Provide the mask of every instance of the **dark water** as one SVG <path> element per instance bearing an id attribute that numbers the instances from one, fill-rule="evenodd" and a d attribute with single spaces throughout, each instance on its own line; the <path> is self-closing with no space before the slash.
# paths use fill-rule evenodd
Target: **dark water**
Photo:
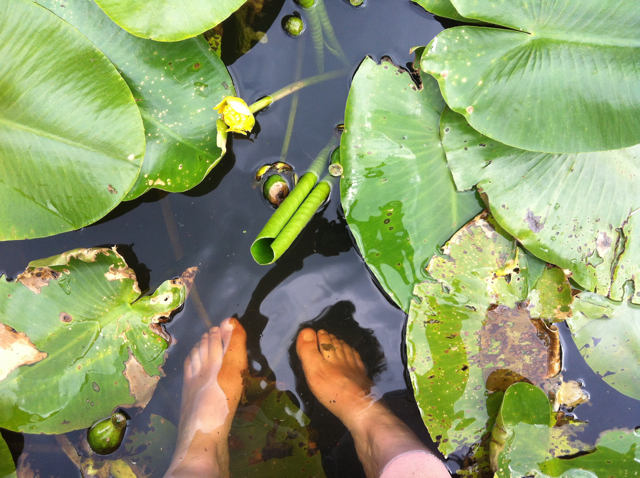
<path id="1" fill-rule="evenodd" d="M 158 389 L 146 410 L 133 420 L 132 425 L 147 423 L 151 412 L 178 423 L 182 379 L 182 361 L 206 329 L 229 315 L 239 317 L 249 336 L 249 352 L 253 368 L 276 379 L 279 388 L 295 391 L 295 381 L 287 353 L 300 324 L 320 316 L 324 312 L 339 337 L 345 317 L 351 315 L 363 327 L 373 329 L 381 345 L 386 365 L 377 382 L 378 394 L 395 392 L 398 412 L 416 425 L 417 408 L 405 397 L 412 394 L 405 380 L 402 343 L 406 314 L 389 301 L 376 285 L 353 244 L 341 211 L 337 187 L 322 215 L 317 215 L 302 235 L 276 265 L 258 267 L 249 254 L 250 245 L 273 211 L 251 183 L 258 166 L 279 159 L 291 105 L 290 96 L 257 115 L 259 133 L 249 140 L 237 137 L 231 141 L 230 151 L 202 184 L 188 193 L 167 195 L 153 191 L 138 200 L 123 205 L 98 224 L 77 232 L 37 240 L 0 243 L 1 269 L 13 278 L 32 260 L 50 256 L 75 248 L 116 244 L 129 245 L 137 258 L 143 286 L 147 268 L 150 290 L 194 264 L 201 269 L 195 282 L 202 308 L 192 293 L 183 310 L 167 328 L 174 339 Z M 409 48 L 427 44 L 443 27 L 437 20 L 407 0 L 370 0 L 364 8 L 354 9 L 344 0 L 325 0 L 331 22 L 351 64 L 350 75 L 301 90 L 287 161 L 301 174 L 330 139 L 343 117 L 351 76 L 366 54 L 377 60 L 387 55 L 399 66 L 413 61 Z M 267 42 L 258 44 L 229 67 L 239 94 L 249 103 L 294 81 L 299 43 L 305 40 L 302 78 L 317 74 L 313 47 L 309 31 L 300 39 L 289 38 L 281 29 L 281 18 L 301 9 L 291 0 L 286 0 L 267 34 Z M 609 388 L 586 367 L 575 350 L 568 348 L 569 378 L 583 378 L 594 397 L 592 408 L 580 409 L 579 418 L 591 420 L 600 430 L 624 426 L 636 402 Z M 53 437 L 28 435 L 22 440 L 13 434 L 8 438 L 14 448 L 34 455 L 42 476 L 78 476 L 77 470 L 61 452 Z M 309 410 L 322 438 L 319 446 L 326 449 L 339 441 L 345 430 L 320 411 Z M 343 66 L 325 49 L 326 72 Z M 341 468 L 338 477 L 360 476 L 356 465 Z M 451 460 L 452 472 L 458 468 Z"/>

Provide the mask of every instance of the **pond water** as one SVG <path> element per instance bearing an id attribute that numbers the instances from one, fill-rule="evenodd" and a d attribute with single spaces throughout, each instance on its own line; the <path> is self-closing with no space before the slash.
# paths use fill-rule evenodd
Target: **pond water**
<path id="1" fill-rule="evenodd" d="M 198 266 L 197 294 L 191 294 L 180 314 L 166 327 L 174 339 L 158 389 L 144 412 L 133 418 L 132 425 L 149 422 L 150 413 L 161 415 L 177 425 L 179 414 L 183 360 L 205 330 L 229 316 L 237 316 L 247 331 L 249 353 L 253 369 L 275 380 L 279 389 L 297 392 L 288 352 L 300 324 L 324 314 L 338 337 L 350 314 L 361 327 L 373 329 L 384 353 L 385 367 L 377 379 L 377 394 L 393 393 L 398 411 L 420 429 L 418 410 L 412 402 L 403 361 L 403 330 L 407 316 L 384 295 L 358 254 L 341 211 L 338 188 L 333 189 L 331 201 L 275 265 L 259 267 L 248 252 L 252 242 L 273 211 L 253 185 L 254 174 L 260 165 L 279 159 L 292 103 L 291 95 L 258 115 L 258 133 L 247 139 L 236 136 L 231 140 L 229 152 L 201 185 L 184 194 L 167 195 L 153 190 L 138 200 L 120 206 L 100 223 L 79 231 L 37 240 L 0 243 L 1 271 L 13 278 L 32 260 L 50 256 L 75 248 L 117 244 L 127 245 L 139 262 L 136 268 L 144 288 L 146 271 L 150 290 L 191 266 Z M 336 127 L 343 120 L 350 79 L 366 54 L 378 61 L 386 55 L 403 67 L 414 60 L 409 48 L 426 44 L 444 28 L 440 22 L 407 0 L 370 0 L 365 7 L 355 9 L 343 0 L 325 0 L 332 25 L 352 67 L 348 75 L 301 90 L 296 118 L 286 159 L 301 174 L 335 133 Z M 291 0 L 285 0 L 264 41 L 228 66 L 239 94 L 250 103 L 294 81 L 298 55 L 303 54 L 302 78 L 317 74 L 313 45 L 308 31 L 300 38 L 290 38 L 280 27 L 283 17 L 301 9 Z M 605 385 L 583 362 L 563 326 L 566 379 L 583 379 L 591 395 L 591 405 L 580 409 L 579 418 L 591 422 L 588 441 L 594 442 L 599 430 L 640 425 L 640 417 L 635 402 Z M 13 451 L 27 453 L 33 458 L 32 465 L 42 476 L 78 476 L 77 468 L 65 457 L 53 437 L 26 435 L 23 440 L 16 434 L 5 433 Z M 346 432 L 335 419 L 315 409 L 310 411 L 313 427 L 318 430 L 318 447 L 326 454 Z M 361 476 L 353 451 L 348 451 L 335 476 Z M 342 64 L 325 49 L 326 71 L 343 68 Z M 461 457 L 451 457 L 448 463 L 453 471 L 458 469 Z M 423 426 L 420 435 L 427 437 Z"/>

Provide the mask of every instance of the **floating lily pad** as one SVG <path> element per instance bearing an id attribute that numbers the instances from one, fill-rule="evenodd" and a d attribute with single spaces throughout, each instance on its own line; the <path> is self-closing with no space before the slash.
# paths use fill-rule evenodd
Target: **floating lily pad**
<path id="1" fill-rule="evenodd" d="M 162 325 L 184 302 L 197 269 L 189 269 L 179 278 L 164 282 L 153 295 L 141 297 L 135 275 L 115 249 L 79 249 L 32 263 L 14 282 L 0 281 L 0 352 L 4 358 L 0 363 L 0 427 L 31 433 L 61 433 L 90 426 L 94 422 L 109 415 L 117 407 L 146 407 L 161 376 L 166 351 L 171 339 Z"/>
<path id="2" fill-rule="evenodd" d="M 279 478 L 283 476 L 307 476 L 317 478 L 325 478 L 319 453 L 309 436 L 309 420 L 289 396 L 289 392 L 276 390 L 273 383 L 267 385 L 263 391 L 262 387 L 266 382 L 261 379 L 249 378 L 253 385 L 249 385 L 248 389 L 259 390 L 263 396 L 258 400 L 240 407 L 233 422 L 229 438 L 230 476 L 242 478 L 256 477 L 265 478 Z"/>
<path id="3" fill-rule="evenodd" d="M 541 389 L 526 383 L 518 383 L 509 387 L 504 395 L 503 400 L 492 431 L 491 458 L 493 468 L 498 477 L 525 476 L 529 474 L 531 463 L 544 460 L 548 455 L 552 417 L 550 404 L 546 395 Z M 535 440 L 536 444 L 532 448 L 531 443 Z"/>
<path id="4" fill-rule="evenodd" d="M 463 22 L 474 23 L 482 23 L 482 22 L 474 19 L 466 18 L 459 14 L 455 7 L 451 2 L 451 0 L 413 0 L 419 5 L 429 12 L 435 15 Z"/>
<path id="5" fill-rule="evenodd" d="M 604 433 L 599 439 L 594 450 L 589 453 L 569 459 L 553 458 L 540 464 L 539 470 L 550 477 L 574 477 L 578 478 L 595 476 L 602 477 L 614 476 L 618 478 L 626 478 L 635 477 L 640 474 L 640 437 L 636 432 L 628 430 L 613 430 Z"/>
<path id="6" fill-rule="evenodd" d="M 96 0 L 96 2 L 114 22 L 133 35 L 158 41 L 173 42 L 182 40 L 196 36 L 210 29 L 219 24 L 244 4 L 246 0 L 217 0 L 213 2 L 208 0 L 157 0 L 141 2 L 137 0 Z"/>
<path id="7" fill-rule="evenodd" d="M 28 0 L 5 0 L 0 3 L 0 118 L 0 166 L 2 173 L 0 184 L 0 240 L 12 240 L 47 236 L 81 228 L 102 218 L 123 199 L 136 180 L 145 151 L 144 130 L 139 111 L 128 87 L 109 60 L 92 44 L 74 28 L 47 10 Z"/>
<path id="8" fill-rule="evenodd" d="M 560 346 L 557 328 L 547 326 L 541 319 L 532 319 L 528 307 L 531 297 L 545 296 L 553 302 L 560 300 L 548 291 L 541 294 L 538 289 L 529 290 L 529 277 L 526 257 L 515 241 L 496 225 L 493 219 L 483 214 L 458 231 L 444 247 L 442 256 L 436 255 L 430 261 L 426 271 L 436 280 L 417 284 L 414 293 L 418 299 L 411 303 L 406 338 L 408 365 L 412 382 L 422 417 L 432 437 L 440 442 L 439 449 L 446 455 L 463 446 L 477 443 L 485 432 L 490 417 L 487 411 L 487 396 L 506 389 L 515 382 L 525 381 L 538 385 L 546 384 L 546 378 L 559 372 Z"/>
<path id="9" fill-rule="evenodd" d="M 4 439 L 0 435 L 0 478 L 12 478 L 16 477 L 16 469 L 14 461 L 10 451 Z"/>
<path id="10" fill-rule="evenodd" d="M 174 192 L 182 192 L 192 188 L 201 182 L 226 152 L 226 130 L 215 127 L 218 114 L 213 108 L 226 96 L 236 95 L 233 82 L 222 60 L 212 51 L 202 36 L 177 43 L 161 43 L 136 37 L 121 29 L 92 1 L 78 0 L 37 0 L 40 4 L 70 23 L 95 44 L 120 71 L 131 90 L 141 113 L 146 134 L 146 150 L 139 176 L 125 199 L 133 199 L 153 188 Z"/>
<path id="11" fill-rule="evenodd" d="M 414 285 L 427 277 L 424 272 L 426 261 L 458 229 L 482 209 L 473 193 L 457 193 L 448 169 L 438 132 L 443 100 L 433 79 L 425 74 L 421 88 L 417 86 L 408 72 L 386 61 L 378 65 L 367 57 L 360 66 L 353 80 L 346 107 L 344 132 L 341 142 L 341 157 L 344 173 L 341 188 L 342 203 L 349 227 L 368 266 L 390 297 L 404 310 L 408 310 Z"/>
<path id="12" fill-rule="evenodd" d="M 572 0 L 547 1 L 543 0 L 450 0 L 462 16 L 502 26 L 507 29 L 468 26 L 448 29 L 439 34 L 425 50 L 421 63 L 422 69 L 437 78 L 447 104 L 455 111 L 464 115 L 475 129 L 496 140 L 525 150 L 564 153 L 588 152 L 620 149 L 640 143 L 640 73 L 637 68 L 640 58 L 640 7 L 634 2 L 587 0 L 578 3 Z"/>
<path id="13" fill-rule="evenodd" d="M 446 109 L 442 116 L 441 131 L 448 162 L 457 186 L 461 191 L 475 186 L 487 197 L 492 214 L 501 225 L 530 251 L 540 258 L 572 272 L 572 278 L 586 289 L 604 294 L 609 294 L 621 228 L 630 220 L 630 213 L 640 207 L 640 190 L 637 186 L 640 175 L 640 145 L 628 149 L 604 152 L 558 155 L 537 153 L 509 147 L 482 135 L 473 129 L 461 115 Z M 621 284 L 636 273 L 633 265 L 635 240 L 631 238 L 625 253 L 631 259 L 625 269 L 618 267 L 615 274 L 617 290 L 621 290 Z M 626 234 L 633 236 L 630 224 Z"/>
<path id="14" fill-rule="evenodd" d="M 627 299 L 620 302 L 614 302 L 594 293 L 584 292 L 575 297 L 572 307 L 574 316 L 566 320 L 572 332 L 571 336 L 588 365 L 608 384 L 623 394 L 640 400 L 640 344 L 640 306 L 634 305 Z M 629 283 L 627 298 L 633 293 Z"/>

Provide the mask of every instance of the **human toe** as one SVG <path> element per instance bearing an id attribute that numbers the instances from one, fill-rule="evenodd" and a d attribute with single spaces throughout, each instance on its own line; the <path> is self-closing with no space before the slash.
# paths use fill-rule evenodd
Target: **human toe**
<path id="1" fill-rule="evenodd" d="M 327 333 L 319 330 L 317 334 L 312 328 L 304 328 L 298 335 L 296 342 L 296 350 L 302 364 L 306 375 L 311 369 L 316 369 L 323 364 L 323 358 L 318 347 L 321 340 L 321 332 Z"/>
<path id="2" fill-rule="evenodd" d="M 248 363 L 246 345 L 246 331 L 236 318 L 228 318 L 223 321 L 220 327 L 222 335 L 222 339 L 224 343 L 225 353 L 224 361 L 232 364 L 243 370 L 248 367 Z"/>

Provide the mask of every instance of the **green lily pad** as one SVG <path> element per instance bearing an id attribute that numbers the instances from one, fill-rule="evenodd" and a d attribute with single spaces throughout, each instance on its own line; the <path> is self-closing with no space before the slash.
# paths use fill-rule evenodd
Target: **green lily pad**
<path id="1" fill-rule="evenodd" d="M 477 183 L 478 190 L 487 197 L 491 211 L 497 221 L 527 249 L 540 258 L 572 272 L 572 278 L 586 289 L 609 295 L 620 235 L 619 231 L 630 219 L 630 213 L 640 207 L 640 190 L 637 185 L 640 174 L 640 145 L 628 149 L 604 152 L 556 155 L 531 152 L 510 147 L 482 135 L 472 128 L 463 117 L 449 110 L 444 110 L 441 122 L 441 132 L 448 162 L 457 186 L 461 190 L 469 189 Z M 632 277 L 634 269 L 632 265 L 626 269 L 617 268 L 616 279 L 617 296 L 623 282 Z M 635 241 L 631 239 L 625 253 L 633 260 Z"/>
<path id="2" fill-rule="evenodd" d="M 325 478 L 319 453 L 309 436 L 309 419 L 291 399 L 288 392 L 275 389 L 273 383 L 267 384 L 264 391 L 260 385 L 266 382 L 259 378 L 248 378 L 253 384 L 247 388 L 261 391 L 262 396 L 256 401 L 251 399 L 252 403 L 239 407 L 232 425 L 229 439 L 230 475 L 239 478 L 259 477 L 263 478 L 279 478 L 285 476 L 307 476 L 317 478 Z"/>
<path id="3" fill-rule="evenodd" d="M 96 0 L 96 2 L 114 22 L 131 34 L 139 37 L 166 42 L 175 42 L 196 36 L 216 26 L 242 6 L 245 0 L 217 0 L 213 2 L 206 0 L 157 0 L 140 2 L 136 0 Z"/>
<path id="4" fill-rule="evenodd" d="M 5 357 L 0 363 L 0 426 L 11 430 L 32 433 L 61 433 L 90 426 L 94 422 L 109 415 L 117 407 L 146 407 L 162 374 L 161 368 L 171 339 L 162 325 L 184 302 L 196 272 L 195 268 L 189 269 L 179 278 L 164 282 L 153 295 L 141 297 L 135 275 L 115 249 L 97 248 L 93 249 L 78 249 L 47 259 L 32 262 L 27 269 L 12 282 L 0 279 L 0 327 L 4 338 L 0 343 L 0 352 Z"/>
<path id="5" fill-rule="evenodd" d="M 213 108 L 226 96 L 235 96 L 235 91 L 231 77 L 221 59 L 211 50 L 204 38 L 199 37 L 176 43 L 161 43 L 136 37 L 119 28 L 94 2 L 82 0 L 37 0 L 40 4 L 70 23 L 95 44 L 121 72 L 139 106 L 145 129 L 147 142 L 146 151 L 139 176 L 124 200 L 133 199 L 154 188 L 172 192 L 182 192 L 192 188 L 201 182 L 226 152 L 226 129 L 218 130 L 216 126 L 218 115 Z"/>
<path id="6" fill-rule="evenodd" d="M 538 335 L 541 329 L 547 334 L 547 339 L 559 347 L 558 332 L 555 327 L 548 327 L 539 319 L 532 319 L 527 305 L 533 297 L 547 296 L 550 301 L 559 301 L 560 297 L 530 287 L 526 256 L 511 238 L 491 218 L 483 214 L 458 231 L 444 247 L 442 256 L 436 255 L 430 261 L 426 271 L 436 280 L 418 284 L 414 292 L 418 300 L 413 301 L 409 313 L 406 340 L 408 365 L 413 386 L 422 417 L 433 439 L 439 441 L 439 448 L 446 456 L 460 447 L 477 444 L 487 429 L 490 417 L 487 411 L 488 395 L 506 390 L 514 382 L 527 382 L 542 386 L 551 374 L 554 357 L 559 358 L 559 348 L 549 348 Z"/>
<path id="7" fill-rule="evenodd" d="M 342 204 L 349 227 L 368 266 L 390 297 L 404 310 L 408 310 L 414 285 L 427 277 L 423 270 L 427 259 L 458 229 L 482 209 L 474 194 L 456 192 L 444 155 L 438 132 L 439 117 L 444 104 L 434 80 L 425 75 L 421 89 L 415 84 L 408 72 L 386 61 L 378 65 L 367 57 L 360 66 L 353 80 L 346 107 L 344 132 L 340 152 L 344 172 L 341 188 Z"/>
<path id="8" fill-rule="evenodd" d="M 634 477 L 640 475 L 640 436 L 635 432 L 628 430 L 613 430 L 605 433 L 600 437 L 596 445 L 596 449 L 586 454 L 569 459 L 553 458 L 540 464 L 539 470 L 547 476 L 552 477 L 579 478 L 595 476 L 602 477 L 614 476 L 618 478 Z"/>
<path id="9" fill-rule="evenodd" d="M 623 394 L 640 400 L 640 384 L 638 380 L 640 373 L 640 307 L 627 300 L 615 302 L 593 293 L 583 292 L 576 297 L 572 306 L 574 316 L 567 320 L 574 341 L 588 365 L 611 386 Z M 632 290 L 629 284 L 626 297 L 631 296 Z"/>
<path id="10" fill-rule="evenodd" d="M 12 240 L 47 236 L 81 228 L 102 218 L 122 200 L 137 179 L 145 148 L 144 131 L 140 114 L 129 89 L 109 60 L 74 28 L 47 10 L 28 0 L 6 0 L 0 3 L 0 92 L 0 167 L 2 174 L 0 185 L 0 240 Z"/>
<path id="11" fill-rule="evenodd" d="M 422 69 L 437 78 L 447 104 L 455 111 L 463 115 L 476 130 L 496 140 L 515 147 L 532 151 L 570 153 L 615 150 L 640 144 L 640 124 L 636 121 L 640 113 L 640 73 L 636 67 L 640 60 L 640 9 L 635 2 L 588 0 L 577 3 L 571 0 L 549 2 L 545 0 L 451 0 L 457 11 L 463 16 L 508 28 L 458 27 L 445 30 L 429 43 L 421 62 Z"/>
<path id="12" fill-rule="evenodd" d="M 497 477 L 525 476 L 529 475 L 531 464 L 545 459 L 548 455 L 550 436 L 550 426 L 552 422 L 551 406 L 546 395 L 541 389 L 526 383 L 517 383 L 507 388 L 492 432 L 491 455 L 492 465 Z"/>
<path id="13" fill-rule="evenodd" d="M 4 439 L 0 435 L 0 478 L 12 478 L 16 477 L 16 469 L 14 461 L 10 451 Z"/>
<path id="14" fill-rule="evenodd" d="M 475 23 L 484 23 L 474 19 L 466 18 L 459 14 L 455 7 L 451 2 L 451 0 L 413 0 L 419 5 L 432 14 L 462 22 Z"/>

